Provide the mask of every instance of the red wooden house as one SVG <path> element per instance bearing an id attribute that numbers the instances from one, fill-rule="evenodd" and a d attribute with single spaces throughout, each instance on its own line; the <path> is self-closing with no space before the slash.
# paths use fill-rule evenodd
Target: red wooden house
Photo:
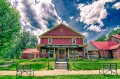
<path id="1" fill-rule="evenodd" d="M 39 51 L 38 50 L 34 48 L 35 49 L 32 48 L 27 49 L 23 50 L 21 58 L 26 59 L 34 59 L 39 58 Z"/>
<path id="2" fill-rule="evenodd" d="M 93 41 L 88 44 L 87 49 L 89 54 L 92 55 L 96 55 L 94 54 L 99 55 L 99 58 L 120 58 L 120 34 L 117 35 L 111 35 L 108 41 L 104 42 L 99 42 Z"/>
<path id="3" fill-rule="evenodd" d="M 62 24 L 60 24 L 55 27 L 51 29 L 39 36 L 40 40 L 40 44 L 36 46 L 38 47 L 37 48 L 40 52 L 40 56 L 43 57 L 47 57 L 49 52 L 50 54 L 51 55 L 49 56 L 54 57 L 58 59 L 65 59 L 67 56 L 68 58 L 74 54 L 76 57 L 80 57 L 84 58 L 85 54 L 84 49 L 85 46 L 84 41 L 84 36 L 78 32 L 77 32 L 68 26 L 65 26 L 67 25 L 60 23 Z"/>

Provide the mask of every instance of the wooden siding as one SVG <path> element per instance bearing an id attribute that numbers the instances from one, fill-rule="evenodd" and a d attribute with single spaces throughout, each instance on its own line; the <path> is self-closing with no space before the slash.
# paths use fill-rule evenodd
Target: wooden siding
<path id="1" fill-rule="evenodd" d="M 72 44 L 72 39 L 68 38 L 53 38 L 52 40 L 52 44 Z"/>
<path id="2" fill-rule="evenodd" d="M 52 43 L 50 44 L 64 44 L 71 45 L 72 43 L 72 38 L 52 38 Z M 44 44 L 48 44 L 48 38 L 41 38 L 41 42 L 39 43 Z M 81 38 L 76 38 L 76 44 L 83 44 L 83 39 Z"/>
<path id="3" fill-rule="evenodd" d="M 98 50 L 95 46 L 90 43 L 88 43 L 87 48 L 88 51 L 98 51 Z"/>
<path id="4" fill-rule="evenodd" d="M 43 36 L 78 36 L 80 35 L 76 33 L 71 30 L 63 25 L 60 25 L 60 26 L 46 34 Z M 59 30 L 63 29 L 63 31 L 62 32 Z"/>
<path id="5" fill-rule="evenodd" d="M 120 39 L 117 38 L 113 36 L 111 36 L 109 40 L 110 41 L 116 42 L 116 43 L 120 44 Z"/>
<path id="6" fill-rule="evenodd" d="M 41 41 L 40 43 L 43 44 L 48 44 L 48 38 L 41 38 L 40 42 Z"/>
<path id="7" fill-rule="evenodd" d="M 120 58 L 120 47 L 117 49 L 113 50 L 113 54 L 114 58 L 118 58 L 116 59 Z"/>
<path id="8" fill-rule="evenodd" d="M 111 58 L 110 53 L 110 51 L 101 50 L 99 51 L 100 55 L 100 58 Z"/>
<path id="9" fill-rule="evenodd" d="M 83 38 L 76 38 L 76 44 L 83 44 Z"/>

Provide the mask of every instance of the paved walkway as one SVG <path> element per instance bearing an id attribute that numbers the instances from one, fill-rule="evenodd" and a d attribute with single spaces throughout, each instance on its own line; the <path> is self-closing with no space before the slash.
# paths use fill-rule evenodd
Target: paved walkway
<path id="1" fill-rule="evenodd" d="M 45 76 L 58 75 L 64 75 L 77 74 L 99 74 L 99 70 L 85 70 L 75 71 L 61 70 L 47 70 L 45 71 L 36 71 L 34 72 L 34 76 Z M 16 71 L 0 71 L 0 75 L 16 75 Z M 23 73 L 23 76 L 27 76 L 27 74 L 25 73 Z M 118 71 L 118 74 L 120 74 L 120 68 Z"/>

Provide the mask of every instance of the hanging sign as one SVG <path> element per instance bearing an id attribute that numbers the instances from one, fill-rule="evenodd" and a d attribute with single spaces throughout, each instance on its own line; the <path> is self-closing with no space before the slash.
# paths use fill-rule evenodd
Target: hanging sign
<path id="1" fill-rule="evenodd" d="M 44 47 L 49 48 L 78 48 L 78 45 L 47 45 Z"/>

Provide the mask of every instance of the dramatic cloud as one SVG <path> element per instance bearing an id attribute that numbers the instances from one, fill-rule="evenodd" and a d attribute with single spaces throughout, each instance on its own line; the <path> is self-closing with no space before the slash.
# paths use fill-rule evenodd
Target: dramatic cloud
<path id="1" fill-rule="evenodd" d="M 86 37 L 88 37 L 89 33 L 88 35 L 88 32 L 83 32 L 82 34 Z"/>
<path id="2" fill-rule="evenodd" d="M 120 2 L 118 2 L 114 4 L 113 7 L 117 9 L 120 9 Z"/>
<path id="3" fill-rule="evenodd" d="M 38 36 L 39 35 L 50 28 L 47 27 L 50 26 L 52 27 L 57 24 L 61 22 L 61 18 L 57 15 L 54 5 L 52 4 L 52 0 L 8 0 L 10 1 L 12 5 L 16 7 L 20 13 L 21 18 L 20 21 L 23 29 L 25 29 L 29 31 Z M 51 26 L 50 24 L 51 21 Z"/>
<path id="4" fill-rule="evenodd" d="M 79 21 L 85 23 L 87 26 L 84 27 L 88 29 L 88 30 L 92 30 L 97 32 L 101 32 L 102 30 L 101 29 L 104 25 L 102 21 L 102 20 L 106 18 L 107 14 L 107 12 L 104 5 L 105 5 L 106 2 L 112 2 L 116 0 L 97 0 L 99 1 L 95 1 L 91 4 L 86 5 L 84 4 L 79 4 L 77 8 L 80 10 L 80 18 L 77 19 L 78 20 L 79 19 Z"/>
<path id="5" fill-rule="evenodd" d="M 102 31 L 101 30 L 99 26 L 95 25 L 92 25 L 86 29 L 91 30 L 98 32 Z"/>

